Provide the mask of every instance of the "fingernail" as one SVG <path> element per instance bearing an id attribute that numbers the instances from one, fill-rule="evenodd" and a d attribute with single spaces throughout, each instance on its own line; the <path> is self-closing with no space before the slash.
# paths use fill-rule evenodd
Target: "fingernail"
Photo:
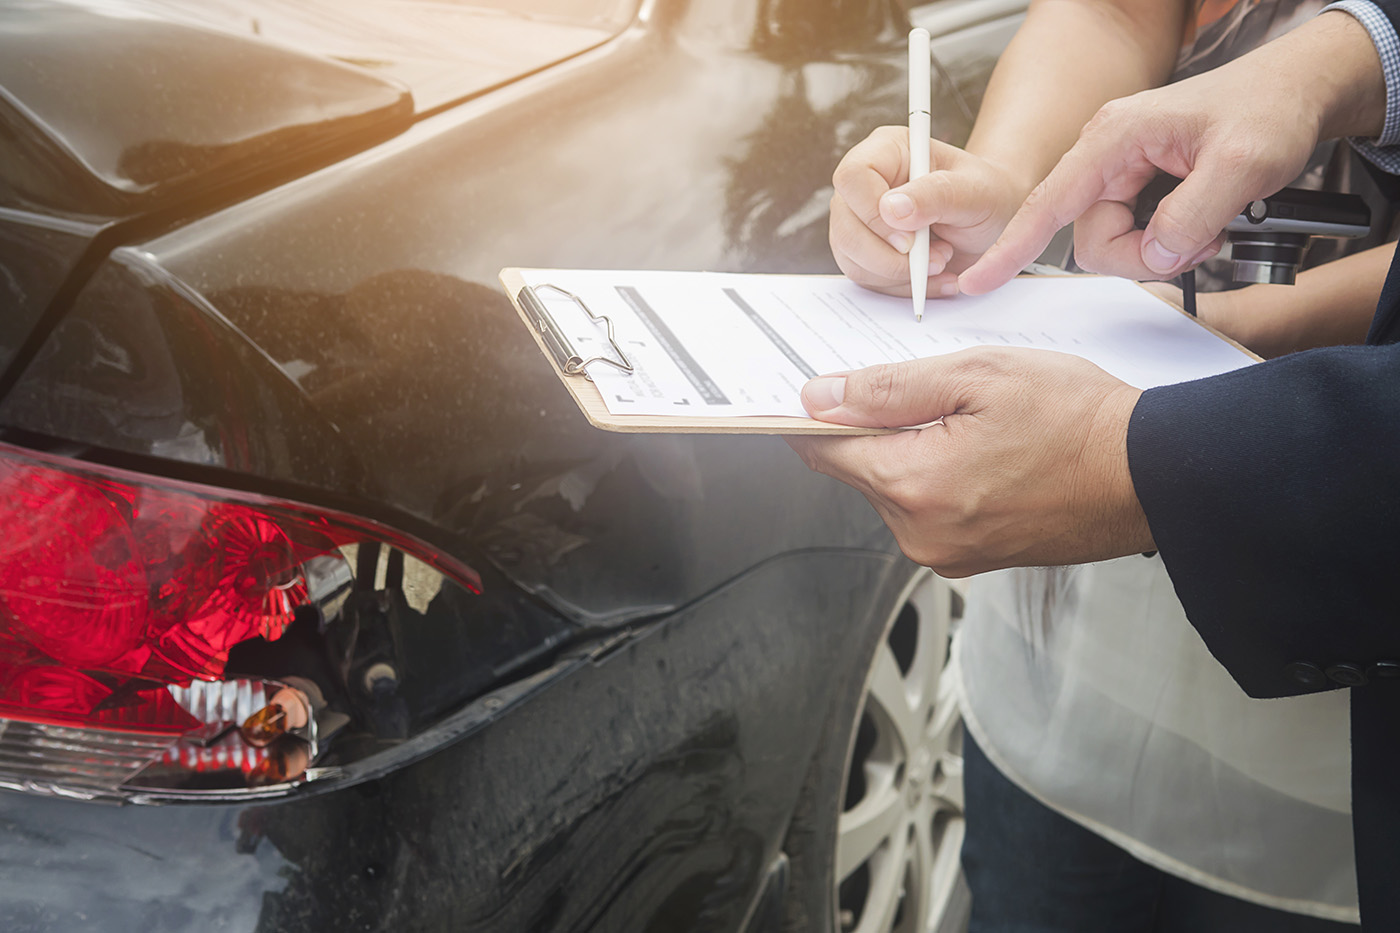
<path id="1" fill-rule="evenodd" d="M 841 405 L 844 399 L 846 377 L 819 377 L 807 382 L 802 393 L 811 411 L 822 412 L 831 410 Z"/>
<path id="2" fill-rule="evenodd" d="M 911 216 L 914 211 L 914 203 L 908 195 L 896 192 L 890 192 L 883 197 L 884 209 L 893 217 L 900 218 Z"/>
<path id="3" fill-rule="evenodd" d="M 1153 271 L 1160 274 L 1170 273 L 1181 264 L 1181 256 L 1170 252 L 1163 248 L 1154 238 L 1144 244 L 1142 252 L 1144 264 Z"/>
<path id="4" fill-rule="evenodd" d="M 941 285 L 938 290 L 938 294 L 943 297 L 950 297 L 958 294 L 958 286 L 957 282 L 948 282 Z"/>
<path id="5" fill-rule="evenodd" d="M 908 253 L 911 249 L 915 239 L 913 234 L 902 231 L 896 231 L 887 238 L 888 242 L 900 253 Z"/>

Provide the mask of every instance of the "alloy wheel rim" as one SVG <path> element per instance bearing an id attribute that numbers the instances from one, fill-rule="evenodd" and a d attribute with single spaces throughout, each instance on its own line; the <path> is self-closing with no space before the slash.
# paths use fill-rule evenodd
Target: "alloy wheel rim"
<path id="1" fill-rule="evenodd" d="M 868 673 L 847 762 L 835 854 L 838 928 L 845 933 L 924 933 L 937 928 L 957 880 L 963 828 L 961 726 L 953 680 L 945 671 L 954 597 L 947 581 L 926 570 L 912 579 L 882 637 Z"/>

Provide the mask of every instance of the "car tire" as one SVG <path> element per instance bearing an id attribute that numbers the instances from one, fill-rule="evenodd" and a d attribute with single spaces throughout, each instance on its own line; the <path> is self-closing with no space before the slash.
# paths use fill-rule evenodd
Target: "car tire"
<path id="1" fill-rule="evenodd" d="M 794 933 L 949 933 L 965 929 L 970 900 L 957 863 L 962 839 L 962 725 L 947 664 L 950 633 L 961 616 L 962 598 L 948 581 L 923 568 L 911 578 L 882 626 L 871 626 L 859 646 L 861 659 L 838 685 L 823 739 L 805 780 L 785 846 L 791 869 L 783 928 Z"/>

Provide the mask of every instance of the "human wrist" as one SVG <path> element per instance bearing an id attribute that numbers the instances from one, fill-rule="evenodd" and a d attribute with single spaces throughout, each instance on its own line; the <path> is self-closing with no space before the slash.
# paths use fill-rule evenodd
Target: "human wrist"
<path id="1" fill-rule="evenodd" d="M 1132 414 L 1142 394 L 1140 389 L 1124 384 L 1115 388 L 1103 397 L 1091 421 L 1090 438 L 1085 450 L 1097 463 L 1097 469 L 1091 470 L 1091 481 L 1084 493 L 1094 526 L 1088 533 L 1097 544 L 1087 558 L 1091 560 L 1111 558 L 1155 549 L 1151 530 L 1133 483 L 1127 449 L 1127 431 Z"/>
<path id="2" fill-rule="evenodd" d="M 970 150 L 981 158 L 1004 178 L 1010 192 L 1014 194 L 1017 208 L 1025 200 L 1040 181 L 1045 173 L 1024 164 L 1020 160 L 1003 158 L 996 155 L 986 155 Z"/>
<path id="3" fill-rule="evenodd" d="M 1253 348 L 1254 330 L 1252 326 L 1256 304 L 1254 299 L 1260 286 L 1249 286 L 1244 288 L 1202 293 L 1197 296 L 1197 316 L 1199 321 L 1214 330 L 1247 347 Z"/>
<path id="4" fill-rule="evenodd" d="M 1319 140 L 1352 136 L 1377 139 L 1384 129 L 1386 110 L 1386 82 L 1379 55 L 1368 31 L 1354 16 L 1342 10 L 1330 10 L 1319 15 L 1278 42 L 1285 47 L 1276 50 L 1295 79 L 1302 111 L 1313 115 L 1317 125 Z"/>
<path id="5" fill-rule="evenodd" d="M 1007 147 L 997 144 L 995 140 L 980 140 L 975 132 L 964 151 L 976 157 L 999 177 L 999 186 L 1006 196 L 1005 201 L 1012 206 L 1012 212 L 1018 209 L 1048 171 L 1048 167 L 1042 172 L 1032 159 L 1027 159 L 1024 149 L 1007 151 Z"/>
<path id="6" fill-rule="evenodd" d="M 1296 286 L 1252 285 L 1244 288 L 1208 293 L 1198 297 L 1198 314 L 1201 322 L 1263 358 L 1273 358 L 1297 350 L 1296 298 L 1300 297 Z"/>
<path id="7" fill-rule="evenodd" d="M 1031 179 L 1032 172 L 1016 159 L 1004 159 L 994 155 L 988 156 L 969 149 L 968 154 L 978 159 L 988 173 L 989 183 L 983 186 L 983 190 L 993 211 L 990 218 L 995 228 L 992 237 L 984 246 L 988 245 L 1003 231 L 1005 226 L 1022 206 L 1040 179 Z"/>
<path id="8" fill-rule="evenodd" d="M 1196 300 L 1198 321 L 1213 329 L 1229 335 L 1229 324 L 1236 319 L 1235 298 L 1244 288 L 1226 291 L 1198 293 Z"/>

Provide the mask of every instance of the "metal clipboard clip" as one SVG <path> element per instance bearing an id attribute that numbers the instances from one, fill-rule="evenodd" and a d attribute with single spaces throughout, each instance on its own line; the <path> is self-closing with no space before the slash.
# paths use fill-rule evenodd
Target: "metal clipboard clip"
<path id="1" fill-rule="evenodd" d="M 633 374 L 634 367 L 615 339 L 612 321 L 605 315 L 597 315 L 576 295 L 553 284 L 543 283 L 536 286 L 523 286 L 519 293 L 520 302 L 528 311 L 531 321 L 543 338 L 560 369 L 568 375 L 582 375 L 591 381 L 592 377 L 586 371 L 586 367 L 595 362 L 605 363 L 627 374 Z M 574 347 L 573 343 L 559 326 L 535 292 L 542 289 L 549 289 L 567 297 L 583 310 L 592 323 L 605 323 L 609 343 L 617 358 L 602 356 L 583 358 Z"/>

